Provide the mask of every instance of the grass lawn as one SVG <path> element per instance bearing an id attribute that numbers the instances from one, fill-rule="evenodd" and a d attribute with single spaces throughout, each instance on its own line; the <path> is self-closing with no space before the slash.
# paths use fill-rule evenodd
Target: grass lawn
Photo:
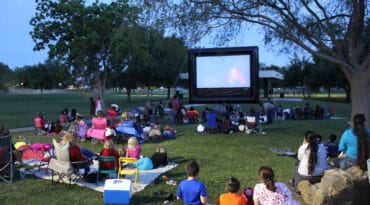
<path id="1" fill-rule="evenodd" d="M 290 178 L 295 159 L 290 157 L 278 156 L 269 150 L 273 147 L 289 147 L 297 150 L 302 141 L 304 132 L 310 129 L 321 134 L 325 139 L 332 133 L 340 136 L 343 130 L 347 128 L 350 114 L 350 105 L 345 103 L 316 101 L 310 100 L 311 105 L 317 104 L 337 107 L 337 115 L 348 119 L 337 120 L 276 121 L 272 124 L 262 126 L 267 135 L 247 135 L 243 133 L 225 134 L 195 134 L 195 125 L 187 125 L 175 126 L 179 133 L 176 139 L 157 142 L 145 142 L 142 146 L 142 154 L 149 156 L 160 146 L 168 146 L 170 159 L 180 165 L 166 174 L 170 179 L 179 181 L 185 178 L 184 165 L 191 160 L 197 160 L 200 166 L 200 174 L 199 179 L 205 183 L 210 203 L 215 205 L 219 195 L 225 192 L 225 182 L 230 176 L 234 176 L 240 180 L 242 187 L 252 186 L 258 182 L 257 170 L 262 165 L 269 165 L 274 169 L 277 181 L 288 182 Z M 27 95 L 2 95 L 0 105 L 0 123 L 9 128 L 32 126 L 34 115 L 41 111 L 45 113 L 47 118 L 56 119 L 62 109 L 66 107 L 70 109 L 74 107 L 83 114 L 88 113 L 89 95 L 74 93 L 69 94 Z M 51 181 L 30 177 L 23 180 L 17 178 L 13 184 L 0 183 L 0 198 L 1 204 L 90 204 L 103 204 L 103 194 L 83 187 L 75 186 L 70 190 L 59 184 L 52 187 Z M 131 200 L 133 204 L 163 204 L 164 197 L 155 195 L 152 193 L 161 190 L 176 194 L 177 186 L 167 185 L 164 181 L 158 184 L 147 186 L 144 190 L 134 195 Z M 145 96 L 133 96 L 133 103 L 128 104 L 125 96 L 116 94 L 107 94 L 107 104 L 114 102 L 121 106 L 122 110 L 129 110 L 138 105 L 143 106 L 146 98 Z M 22 133 L 13 133 L 13 140 L 18 134 L 23 134 L 32 142 L 46 142 L 50 143 L 52 138 L 43 136 L 36 136 L 32 131 Z M 98 153 L 102 148 L 102 144 L 81 143 L 79 144 Z M 305 102 L 295 102 L 277 101 L 285 107 L 298 104 L 303 106 Z M 242 107 L 244 111 L 251 106 L 257 108 L 257 105 L 243 104 Z M 164 100 L 165 96 L 154 96 L 151 100 Z M 176 201 L 172 204 L 183 204 Z"/>

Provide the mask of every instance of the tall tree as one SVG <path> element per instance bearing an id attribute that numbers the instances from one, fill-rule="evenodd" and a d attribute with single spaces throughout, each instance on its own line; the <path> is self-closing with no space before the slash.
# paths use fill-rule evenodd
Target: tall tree
<path id="1" fill-rule="evenodd" d="M 0 76 L 0 90 L 7 91 L 11 85 L 10 85 L 13 80 L 13 73 L 14 73 L 9 67 L 9 66 L 0 62 L 0 71 L 1 75 Z"/>
<path id="2" fill-rule="evenodd" d="M 36 0 L 37 5 L 35 17 L 31 19 L 30 23 L 33 27 L 31 34 L 35 44 L 34 50 L 39 50 L 43 49 L 47 46 L 49 49 L 49 57 L 57 59 L 64 64 L 72 68 L 72 75 L 76 78 L 80 78 L 84 79 L 85 83 L 93 86 L 98 90 L 102 103 L 103 110 L 105 106 L 104 100 L 106 83 L 112 67 L 112 60 L 113 52 L 111 48 L 113 37 L 118 28 L 125 27 L 131 22 L 136 22 L 137 9 L 128 5 L 127 0 L 117 0 L 109 4 L 100 3 L 97 1 L 88 6 L 84 0 L 61 0 L 57 1 L 51 0 Z"/>
<path id="3" fill-rule="evenodd" d="M 314 83 L 320 86 L 323 86 L 328 92 L 328 97 L 330 97 L 332 88 L 341 88 L 345 90 L 346 96 L 346 101 L 349 102 L 350 100 L 350 88 L 349 83 L 344 74 L 342 70 L 337 65 L 320 58 L 314 58 L 315 65 L 314 68 L 313 75 L 313 79 L 315 79 Z"/>
<path id="4" fill-rule="evenodd" d="M 150 64 L 155 62 L 151 61 L 151 56 L 149 52 L 149 42 L 150 42 L 147 28 L 136 25 L 133 25 L 129 27 L 121 27 L 116 34 L 113 41 L 112 48 L 115 51 L 113 57 L 113 65 L 115 74 L 113 80 L 114 78 L 114 85 L 120 87 L 126 88 L 127 92 L 128 101 L 131 102 L 131 93 L 133 89 L 137 88 L 138 85 L 147 79 L 151 79 L 152 73 L 148 68 Z"/>
<path id="5" fill-rule="evenodd" d="M 156 11 L 148 14 L 149 18 L 158 17 L 162 23 L 177 28 L 181 35 L 198 39 L 216 28 L 222 28 L 224 32 L 217 32 L 227 40 L 230 39 L 243 29 L 253 24 L 261 26 L 264 30 L 266 42 L 278 42 L 291 47 L 295 46 L 329 62 L 337 64 L 344 73 L 350 84 L 352 104 L 352 115 L 363 112 L 369 120 L 370 116 L 370 53 L 365 30 L 369 27 L 368 21 L 369 17 L 369 0 L 361 0 L 346 1 L 338 0 L 327 1 L 309 0 L 247 0 L 243 1 L 237 0 L 222 1 L 218 0 L 184 0 L 180 1 L 164 0 L 150 1 L 142 0 L 143 5 Z"/>
<path id="6" fill-rule="evenodd" d="M 180 72 L 186 72 L 187 63 L 186 58 L 187 53 L 187 49 L 184 42 L 182 38 L 179 38 L 173 35 L 172 36 L 161 38 L 158 43 L 158 45 L 155 52 L 153 52 L 159 64 L 157 70 L 157 75 L 156 79 L 160 82 L 160 86 L 167 87 L 167 99 L 171 98 L 170 97 L 170 88 L 177 86 L 178 81 Z"/>

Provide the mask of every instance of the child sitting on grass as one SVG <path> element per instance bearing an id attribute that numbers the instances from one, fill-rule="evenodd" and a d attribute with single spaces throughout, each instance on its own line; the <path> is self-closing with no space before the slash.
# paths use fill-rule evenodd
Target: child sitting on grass
<path id="1" fill-rule="evenodd" d="M 190 204 L 199 205 L 206 204 L 208 200 L 208 199 L 205 186 L 202 182 L 197 179 L 199 172 L 199 166 L 197 162 L 196 161 L 192 161 L 185 166 L 185 171 L 188 177 L 188 178 L 182 181 L 179 185 L 177 193 L 177 199 L 180 200 L 182 199 L 185 205 Z"/>
<path id="2" fill-rule="evenodd" d="M 328 157 L 333 158 L 338 157 L 339 153 L 338 148 L 339 142 L 337 140 L 337 136 L 335 134 L 331 134 L 329 137 L 329 141 L 327 141 L 324 143 L 325 149 L 326 147 Z"/>
<path id="3" fill-rule="evenodd" d="M 245 197 L 238 193 L 240 189 L 240 183 L 236 178 L 232 177 L 227 181 L 226 187 L 226 191 L 229 192 L 221 195 L 220 196 L 218 200 L 217 205 L 245 205 L 247 204 L 247 200 Z"/>

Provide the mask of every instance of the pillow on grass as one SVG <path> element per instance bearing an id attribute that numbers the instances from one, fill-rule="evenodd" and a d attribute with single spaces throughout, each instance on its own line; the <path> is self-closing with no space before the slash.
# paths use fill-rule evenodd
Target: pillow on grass
<path id="1" fill-rule="evenodd" d="M 59 143 L 54 139 L 53 138 L 54 151 L 55 149 L 56 157 L 57 159 L 63 161 L 70 161 L 70 143 L 63 142 Z"/>

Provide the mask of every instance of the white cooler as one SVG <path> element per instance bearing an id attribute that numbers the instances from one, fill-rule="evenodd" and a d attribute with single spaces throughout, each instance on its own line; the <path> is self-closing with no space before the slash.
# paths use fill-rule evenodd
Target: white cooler
<path id="1" fill-rule="evenodd" d="M 129 205 L 130 203 L 131 189 L 131 181 L 126 179 L 108 179 L 105 181 L 104 190 L 104 204 L 119 205 Z"/>

